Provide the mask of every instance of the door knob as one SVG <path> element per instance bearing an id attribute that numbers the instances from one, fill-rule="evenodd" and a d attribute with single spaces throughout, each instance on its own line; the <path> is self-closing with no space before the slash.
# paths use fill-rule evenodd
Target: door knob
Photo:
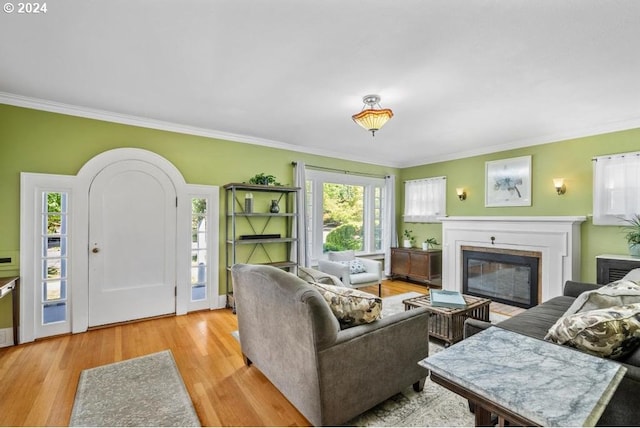
<path id="1" fill-rule="evenodd" d="M 99 248 L 95 247 L 92 249 L 93 254 L 94 253 L 98 253 L 100 251 Z"/>

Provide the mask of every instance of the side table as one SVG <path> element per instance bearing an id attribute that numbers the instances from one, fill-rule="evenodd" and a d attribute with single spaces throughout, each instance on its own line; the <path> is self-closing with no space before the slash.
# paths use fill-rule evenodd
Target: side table
<path id="1" fill-rule="evenodd" d="M 430 295 L 428 294 L 402 300 L 405 306 L 405 310 L 418 307 L 425 307 L 431 312 L 431 318 L 429 322 L 429 335 L 445 341 L 449 345 L 462 340 L 464 329 L 464 321 L 468 318 L 473 318 L 484 321 L 489 321 L 490 306 L 491 300 L 489 299 L 466 295 L 462 295 L 467 305 L 466 308 L 458 308 L 436 307 L 431 305 Z"/>

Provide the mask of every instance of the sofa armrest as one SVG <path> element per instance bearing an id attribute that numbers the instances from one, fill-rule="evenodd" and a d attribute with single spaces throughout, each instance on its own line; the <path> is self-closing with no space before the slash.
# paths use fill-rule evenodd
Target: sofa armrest
<path id="1" fill-rule="evenodd" d="M 365 267 L 367 272 L 376 273 L 381 280 L 382 276 L 382 263 L 376 260 L 358 257 L 357 259 L 361 261 Z"/>
<path id="2" fill-rule="evenodd" d="M 488 328 L 492 326 L 492 323 L 472 318 L 467 318 L 464 323 L 463 337 L 465 339 Z"/>
<path id="3" fill-rule="evenodd" d="M 332 275 L 338 277 L 342 281 L 345 286 L 350 286 L 349 275 L 349 267 L 340 263 L 326 260 L 318 260 L 318 270 Z"/>
<path id="4" fill-rule="evenodd" d="M 594 290 L 601 287 L 602 285 L 590 283 L 586 283 L 568 280 L 565 283 L 563 290 L 563 295 L 570 297 L 578 297 L 582 292 Z"/>

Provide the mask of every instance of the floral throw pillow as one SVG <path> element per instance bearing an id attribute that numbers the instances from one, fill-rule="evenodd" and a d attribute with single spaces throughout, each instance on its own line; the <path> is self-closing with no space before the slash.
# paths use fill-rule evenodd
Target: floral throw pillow
<path id="1" fill-rule="evenodd" d="M 636 349 L 640 343 L 640 303 L 621 306 L 613 306 L 608 308 L 586 311 L 561 317 L 549 330 L 544 339 L 555 343 L 568 345 L 597 356 L 606 358 L 617 359 L 625 356 Z"/>
<path id="2" fill-rule="evenodd" d="M 373 322 L 381 317 L 382 305 L 382 299 L 374 295 L 355 289 L 335 286 L 319 283 L 314 283 L 314 285 L 329 305 L 334 315 L 338 320 L 342 329 Z"/>

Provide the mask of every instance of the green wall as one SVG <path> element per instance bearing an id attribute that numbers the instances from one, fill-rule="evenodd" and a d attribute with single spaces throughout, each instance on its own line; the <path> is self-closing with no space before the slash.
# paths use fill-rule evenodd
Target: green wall
<path id="1" fill-rule="evenodd" d="M 628 254 L 626 242 L 619 226 L 594 226 L 592 222 L 592 160 L 594 156 L 640 150 L 640 129 L 630 130 L 493 153 L 485 155 L 403 169 L 400 174 L 399 181 L 442 175 L 447 176 L 447 215 L 452 216 L 589 216 L 581 227 L 581 280 L 596 282 L 596 255 L 605 253 Z M 528 207 L 484 207 L 484 194 L 485 161 L 532 155 L 532 205 Z M 442 229 L 440 224 L 400 223 L 399 234 L 406 228 L 413 231 L 419 243 L 426 237 L 435 236 L 441 243 Z M 564 177 L 567 190 L 563 196 L 557 195 L 552 181 L 553 177 Z M 455 187 L 464 187 L 468 196 L 465 201 L 459 201 L 455 191 Z M 404 204 L 402 200 L 398 203 L 400 216 Z"/>
<path id="2" fill-rule="evenodd" d="M 259 172 L 275 175 L 282 184 L 292 183 L 292 160 L 301 160 L 314 165 L 378 174 L 396 174 L 398 186 L 397 212 L 400 217 L 403 207 L 402 180 L 442 175 L 448 177 L 447 210 L 449 216 L 486 215 L 589 215 L 592 209 L 592 157 L 597 155 L 640 150 L 640 129 L 632 130 L 529 147 L 481 156 L 402 169 L 397 169 L 278 149 L 112 123 L 4 105 L 0 105 L 0 195 L 4 204 L 0 217 L 0 253 L 19 250 L 19 188 L 20 172 L 75 175 L 84 163 L 98 154 L 114 148 L 132 147 L 150 150 L 168 159 L 181 171 L 187 183 L 221 186 L 230 182 L 242 182 Z M 532 154 L 532 207 L 484 208 L 484 165 L 486 161 Z M 595 255 L 603 253 L 626 254 L 626 245 L 619 228 L 593 226 L 590 219 L 582 225 L 582 280 L 595 281 Z M 441 224 L 408 224 L 420 242 L 424 238 L 434 236 L 441 240 Z M 11 317 L 10 298 L 0 302 L 0 328 L 9 326 Z M 558 176 L 566 177 L 567 193 L 563 196 L 556 196 L 551 179 Z M 460 202 L 455 194 L 455 187 L 465 187 L 468 196 L 466 201 Z M 224 244 L 220 241 L 220 266 L 224 266 Z M 223 268 L 220 273 L 220 288 L 224 291 L 225 273 Z M 18 271 L 0 270 L 0 276 L 17 275 Z M 221 211 L 220 228 L 223 237 L 224 225 Z M 399 223 L 399 234 L 405 226 Z"/>
<path id="3" fill-rule="evenodd" d="M 113 123 L 5 105 L 0 105 L 0 195 L 4 204 L 0 213 L 0 253 L 19 250 L 19 236 L 20 172 L 30 172 L 54 174 L 75 175 L 88 160 L 107 150 L 125 147 L 141 148 L 157 153 L 172 162 L 181 172 L 187 183 L 222 186 L 230 182 L 244 182 L 257 173 L 273 174 L 281 184 L 291 184 L 293 173 L 291 161 L 300 160 L 312 165 L 329 167 L 375 174 L 399 174 L 397 169 L 284 150 Z M 11 314 L 10 298 L 0 302 L 0 329 L 10 325 Z M 219 247 L 221 268 L 225 262 L 224 244 L 221 240 Z M 224 291 L 226 270 L 220 269 L 220 289 Z M 0 271 L 0 276 L 15 275 L 18 271 Z M 223 213 L 221 212 L 220 233 L 224 237 Z M 221 187 L 221 210 L 224 206 L 224 192 Z"/>

